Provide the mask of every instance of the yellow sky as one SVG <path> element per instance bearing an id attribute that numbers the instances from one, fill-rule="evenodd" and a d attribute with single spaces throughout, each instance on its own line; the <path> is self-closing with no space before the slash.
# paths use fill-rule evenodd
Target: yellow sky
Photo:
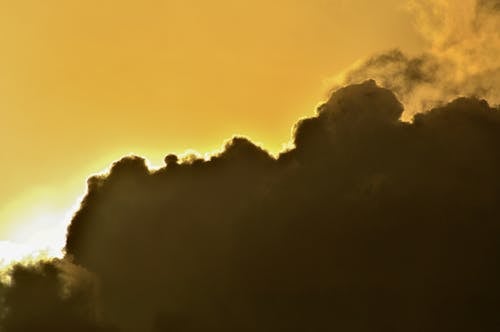
<path id="1" fill-rule="evenodd" d="M 86 176 L 101 170 L 120 156 L 132 152 L 146 156 L 154 163 L 160 163 L 166 153 L 183 151 L 189 148 L 204 151 L 216 149 L 234 133 L 245 134 L 275 153 L 289 139 L 291 127 L 298 117 L 313 114 L 315 106 L 325 97 L 329 87 L 325 81 L 358 59 L 389 48 L 399 47 L 410 52 L 417 52 L 424 46 L 413 28 L 410 14 L 402 10 L 403 0 L 357 0 L 115 0 L 0 0 L 0 146 L 3 156 L 0 165 L 0 240 L 25 241 L 48 229 L 58 228 L 61 219 L 84 192 Z"/>

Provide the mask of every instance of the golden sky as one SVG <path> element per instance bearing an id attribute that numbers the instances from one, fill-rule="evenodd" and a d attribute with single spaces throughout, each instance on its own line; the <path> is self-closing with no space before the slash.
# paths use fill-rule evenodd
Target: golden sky
<path id="1" fill-rule="evenodd" d="M 86 176 L 104 169 L 110 162 L 130 152 L 145 156 L 158 165 L 168 152 L 181 152 L 189 148 L 203 152 L 219 148 L 224 140 L 235 134 L 247 135 L 273 152 L 279 151 L 289 138 L 291 127 L 299 117 L 313 114 L 316 104 L 324 99 L 329 88 L 328 79 L 359 59 L 379 51 L 397 47 L 409 52 L 420 52 L 424 43 L 414 28 L 412 19 L 401 0 L 362 1 L 358 0 L 213 0 L 124 0 L 120 1 L 88 0 L 0 0 L 0 146 L 3 156 L 0 166 L 0 240 L 26 241 L 32 238 L 45 239 L 42 233 L 57 226 L 84 192 Z"/>

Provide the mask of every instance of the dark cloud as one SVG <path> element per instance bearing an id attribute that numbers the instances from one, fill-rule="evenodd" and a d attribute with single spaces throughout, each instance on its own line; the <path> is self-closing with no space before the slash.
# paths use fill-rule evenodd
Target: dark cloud
<path id="1" fill-rule="evenodd" d="M 0 285 L 1 304 L 0 311 L 1 322 L 0 331 L 5 332 L 49 331 L 54 332 L 72 331 L 81 332 L 109 332 L 118 330 L 102 326 L 99 321 L 96 283 L 92 275 L 83 269 L 65 260 L 51 260 L 25 265 L 18 264 L 12 267 L 9 273 L 10 280 Z"/>
<path id="2" fill-rule="evenodd" d="M 412 123 L 400 121 L 404 108 L 392 92 L 369 81 L 338 90 L 319 108 L 316 116 L 299 121 L 294 129 L 294 147 L 275 158 L 245 138 L 238 137 L 228 141 L 223 151 L 207 160 L 194 157 L 183 160 L 172 154 L 165 158 L 166 167 L 150 171 L 141 157 L 127 157 L 113 164 L 108 174 L 88 179 L 88 191 L 68 230 L 65 265 L 50 263 L 14 270 L 12 286 L 4 286 L 6 314 L 3 320 L 4 331 L 94 331 L 105 323 L 125 331 L 434 331 L 494 331 L 500 326 L 500 265 L 500 111 L 477 98 L 461 98 L 415 117 Z M 416 71 L 415 78 L 427 80 Z"/>

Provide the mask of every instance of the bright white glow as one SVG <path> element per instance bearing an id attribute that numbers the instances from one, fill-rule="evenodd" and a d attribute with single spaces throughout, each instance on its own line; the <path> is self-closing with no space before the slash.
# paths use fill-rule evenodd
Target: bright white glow
<path id="1" fill-rule="evenodd" d="M 49 245 L 46 249 L 41 249 L 35 245 L 28 244 L 24 243 L 16 243 L 8 241 L 0 241 L 0 269 L 4 268 L 16 262 L 37 260 L 39 259 L 51 257 L 62 257 L 62 248 L 52 248 L 51 249 Z"/>
<path id="2" fill-rule="evenodd" d="M 16 221 L 11 229 L 0 241 L 0 270 L 13 263 L 23 261 L 31 261 L 46 258 L 62 257 L 65 243 L 66 233 L 67 227 L 72 215 L 78 206 L 80 199 L 70 208 L 64 207 L 64 203 L 54 204 L 52 200 L 56 201 L 52 195 L 46 195 L 43 199 L 38 196 L 37 203 L 26 204 L 27 211 L 22 214 L 16 213 L 8 216 Z"/>

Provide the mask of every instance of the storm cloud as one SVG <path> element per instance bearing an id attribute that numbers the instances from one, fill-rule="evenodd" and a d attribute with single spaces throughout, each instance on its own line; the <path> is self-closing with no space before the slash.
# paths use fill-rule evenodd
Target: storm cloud
<path id="1" fill-rule="evenodd" d="M 68 229 L 65 259 L 12 269 L 10 282 L 3 285 L 1 331 L 424 331 L 492 331 L 500 326 L 499 250 L 500 246 L 500 110 L 477 98 L 460 98 L 416 116 L 411 123 L 400 120 L 405 109 L 393 93 L 370 80 L 337 90 L 317 111 L 316 116 L 300 120 L 294 127 L 293 147 L 275 157 L 246 138 L 236 136 L 227 142 L 222 152 L 207 159 L 167 155 L 162 169 L 149 170 L 143 158 L 131 155 L 114 163 L 107 174 L 89 177 L 87 193 Z"/>

